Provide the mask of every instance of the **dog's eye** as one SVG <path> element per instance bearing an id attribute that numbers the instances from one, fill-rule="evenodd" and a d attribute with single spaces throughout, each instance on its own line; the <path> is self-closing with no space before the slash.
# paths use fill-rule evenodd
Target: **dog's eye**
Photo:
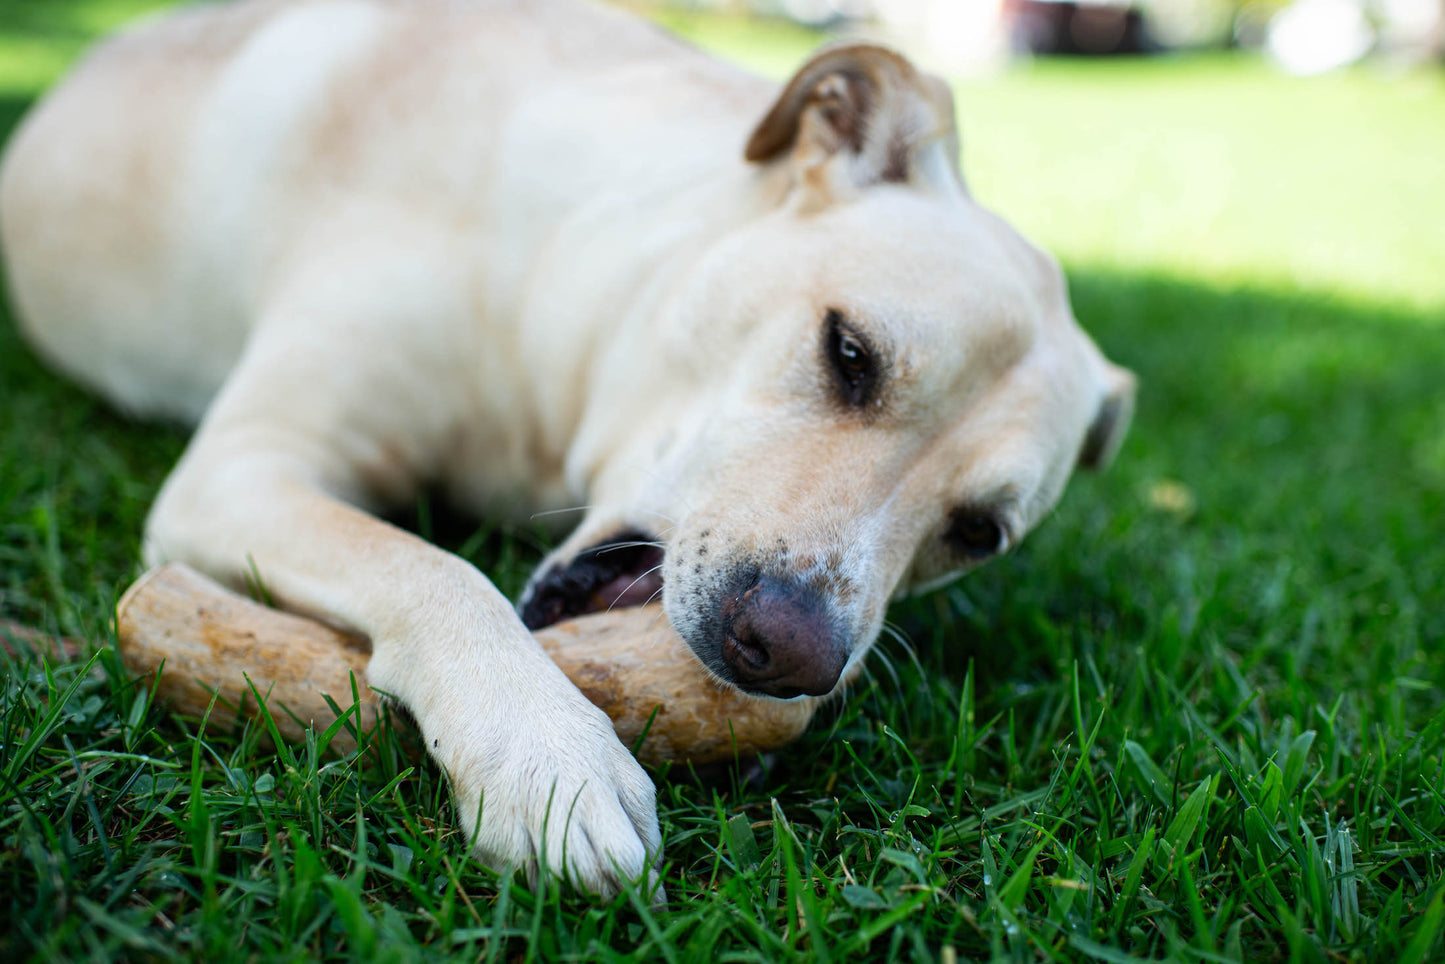
<path id="1" fill-rule="evenodd" d="M 871 396 L 875 380 L 875 365 L 872 354 L 866 341 L 848 326 L 842 314 L 835 310 L 829 310 L 825 318 L 827 328 L 826 347 L 828 358 L 845 401 L 852 407 L 861 407 Z"/>
<path id="2" fill-rule="evenodd" d="M 946 538 L 955 551 L 962 555 L 979 558 L 995 554 L 1001 549 L 1004 541 L 1004 531 L 998 522 L 990 516 L 974 510 L 961 510 L 954 513 Z"/>

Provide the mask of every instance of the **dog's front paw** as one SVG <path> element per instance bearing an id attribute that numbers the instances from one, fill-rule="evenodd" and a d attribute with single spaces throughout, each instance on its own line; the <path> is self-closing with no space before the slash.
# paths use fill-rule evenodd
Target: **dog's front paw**
<path id="1" fill-rule="evenodd" d="M 607 717 L 568 685 L 569 692 L 550 692 L 539 710 L 535 701 L 482 723 L 487 732 L 437 736 L 432 751 L 449 771 L 460 818 L 471 839 L 475 858 L 496 869 L 521 868 L 534 884 L 540 870 L 566 879 L 580 889 L 606 897 L 616 894 L 626 880 L 650 888 L 662 852 L 653 785 L 645 771 L 620 743 Z"/>

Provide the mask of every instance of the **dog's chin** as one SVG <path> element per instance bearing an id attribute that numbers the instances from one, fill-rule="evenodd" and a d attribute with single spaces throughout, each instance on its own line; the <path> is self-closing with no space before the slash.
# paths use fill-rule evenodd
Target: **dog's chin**
<path id="1" fill-rule="evenodd" d="M 585 614 L 644 605 L 661 595 L 664 551 L 655 536 L 640 530 L 626 530 L 581 551 L 569 563 L 554 565 L 534 579 L 521 605 L 521 616 L 528 629 L 536 630 Z"/>

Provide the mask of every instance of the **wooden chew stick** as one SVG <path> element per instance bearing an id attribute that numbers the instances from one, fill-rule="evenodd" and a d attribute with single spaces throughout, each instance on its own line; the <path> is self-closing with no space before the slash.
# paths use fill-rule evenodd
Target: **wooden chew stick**
<path id="1" fill-rule="evenodd" d="M 283 737 L 301 740 L 306 723 L 322 730 L 337 718 L 322 696 L 328 693 L 343 711 L 352 705 L 352 673 L 360 695 L 360 722 L 364 729 L 376 724 L 380 701 L 364 682 L 370 643 L 316 621 L 271 609 L 238 595 L 182 564 L 169 564 L 149 571 L 128 590 L 116 610 L 121 654 L 129 671 L 138 676 L 159 673 L 158 695 L 184 714 L 202 716 L 218 692 L 211 719 L 233 723 L 240 707 L 250 717 L 258 714 L 251 684 L 262 694 Z M 755 698 L 714 682 L 664 617 L 659 605 L 582 616 L 535 633 L 538 641 L 585 696 L 609 715 L 622 742 L 630 748 L 645 728 L 648 732 L 638 754 L 645 761 L 715 762 L 778 748 L 800 735 L 810 719 L 818 700 L 775 701 Z M 355 741 L 343 730 L 332 743 L 344 752 L 355 748 Z"/>

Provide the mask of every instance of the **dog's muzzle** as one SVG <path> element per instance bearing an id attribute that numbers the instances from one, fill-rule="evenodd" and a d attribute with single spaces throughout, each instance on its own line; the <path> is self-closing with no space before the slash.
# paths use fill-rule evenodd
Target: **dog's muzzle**
<path id="1" fill-rule="evenodd" d="M 747 692 L 784 699 L 806 695 L 819 696 L 833 691 L 848 661 L 847 637 L 835 624 L 826 601 L 816 589 L 787 576 L 752 572 L 740 572 L 741 581 L 715 605 L 701 641 L 687 640 L 702 661 L 718 676 Z M 662 568 L 664 549 L 649 533 L 629 529 L 578 553 L 570 562 L 552 566 L 531 584 L 519 610 L 526 627 L 535 630 L 584 614 L 643 605 L 660 595 L 663 585 Z"/>

